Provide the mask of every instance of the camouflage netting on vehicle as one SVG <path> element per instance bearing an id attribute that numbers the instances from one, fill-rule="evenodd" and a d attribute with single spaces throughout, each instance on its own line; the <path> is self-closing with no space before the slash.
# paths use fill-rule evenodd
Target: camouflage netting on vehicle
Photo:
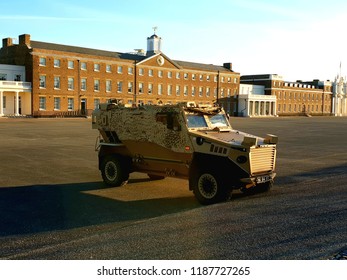
<path id="1" fill-rule="evenodd" d="M 184 152 L 185 147 L 190 145 L 189 135 L 181 130 L 186 128 L 182 126 L 185 122 L 184 118 L 179 107 L 177 106 L 156 106 L 150 105 L 137 108 L 128 108 L 122 107 L 105 112 L 109 115 L 109 120 L 107 120 L 108 131 L 116 131 L 119 138 L 122 142 L 129 140 L 143 142 L 150 142 L 169 148 L 176 152 Z"/>

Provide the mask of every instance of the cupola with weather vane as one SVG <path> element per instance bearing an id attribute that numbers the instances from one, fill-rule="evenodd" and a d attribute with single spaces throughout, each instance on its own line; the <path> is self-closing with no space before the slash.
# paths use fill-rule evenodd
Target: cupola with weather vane
<path id="1" fill-rule="evenodd" d="M 153 35 L 147 38 L 147 49 L 146 56 L 152 56 L 152 55 L 161 53 L 161 41 L 162 41 L 161 37 L 156 34 L 158 27 L 154 26 L 156 27 L 153 27 L 154 33 Z"/>

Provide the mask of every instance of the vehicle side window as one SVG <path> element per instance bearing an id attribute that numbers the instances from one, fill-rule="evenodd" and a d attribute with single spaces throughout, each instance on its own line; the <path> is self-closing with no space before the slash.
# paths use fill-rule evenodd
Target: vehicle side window
<path id="1" fill-rule="evenodd" d="M 168 129 L 176 131 L 180 131 L 181 129 L 178 119 L 178 114 L 174 112 L 162 112 L 156 114 L 156 121 L 159 122 L 160 122 L 167 126 L 167 130 Z"/>

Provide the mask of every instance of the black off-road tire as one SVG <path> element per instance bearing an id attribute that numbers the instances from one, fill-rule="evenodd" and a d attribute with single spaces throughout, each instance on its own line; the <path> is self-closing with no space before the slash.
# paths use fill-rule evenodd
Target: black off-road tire
<path id="1" fill-rule="evenodd" d="M 206 171 L 197 173 L 192 180 L 193 192 L 196 198 L 201 204 L 206 205 L 212 204 L 220 202 L 225 201 L 230 197 L 231 191 L 226 184 L 225 180 L 222 180 L 221 176 L 216 175 L 212 172 Z"/>
<path id="2" fill-rule="evenodd" d="M 113 156 L 107 156 L 102 160 L 100 168 L 101 168 L 101 172 L 103 180 L 105 183 L 107 185 L 115 187 L 118 187 L 126 184 L 129 178 L 129 173 L 126 169 L 120 157 L 116 155 L 111 155 Z"/>

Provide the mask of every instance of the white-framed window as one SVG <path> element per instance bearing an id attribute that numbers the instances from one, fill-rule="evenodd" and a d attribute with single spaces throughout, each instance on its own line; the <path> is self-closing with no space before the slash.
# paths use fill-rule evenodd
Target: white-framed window
<path id="1" fill-rule="evenodd" d="M 82 91 L 86 91 L 87 89 L 87 79 L 85 78 L 81 78 L 81 89 Z"/>
<path id="2" fill-rule="evenodd" d="M 133 73 L 133 67 L 128 67 L 128 74 L 132 75 Z"/>
<path id="3" fill-rule="evenodd" d="M 117 84 L 117 92 L 121 93 L 123 88 L 123 82 L 122 81 L 118 81 Z"/>
<path id="4" fill-rule="evenodd" d="M 176 72 L 176 79 L 180 79 L 180 73 L 178 72 Z"/>
<path id="5" fill-rule="evenodd" d="M 68 77 L 68 90 L 74 90 L 74 78 L 72 77 Z"/>
<path id="6" fill-rule="evenodd" d="M 39 100 L 39 110 L 46 110 L 46 97 L 41 97 L 40 95 Z"/>
<path id="7" fill-rule="evenodd" d="M 167 95 L 171 96 L 172 94 L 172 85 L 168 85 L 167 88 Z"/>
<path id="8" fill-rule="evenodd" d="M 167 74 L 168 78 L 172 78 L 172 72 L 170 71 L 169 70 Z"/>
<path id="9" fill-rule="evenodd" d="M 160 70 L 158 72 L 158 77 L 162 78 L 163 76 L 163 72 L 164 71 Z"/>
<path id="10" fill-rule="evenodd" d="M 188 80 L 188 73 L 184 73 L 184 79 L 187 80 Z"/>
<path id="11" fill-rule="evenodd" d="M 122 72 L 123 74 L 123 67 L 122 66 L 118 66 L 117 69 L 117 73 L 121 74 Z"/>
<path id="12" fill-rule="evenodd" d="M 184 88 L 184 96 L 188 96 L 188 86 L 185 85 Z"/>
<path id="13" fill-rule="evenodd" d="M 150 77 L 153 77 L 153 69 L 149 69 L 149 73 L 148 71 Z"/>
<path id="14" fill-rule="evenodd" d="M 68 111 L 73 111 L 74 109 L 74 98 L 68 98 Z"/>
<path id="15" fill-rule="evenodd" d="M 106 92 L 111 92 L 112 90 L 112 81 L 110 80 L 106 80 Z"/>
<path id="16" fill-rule="evenodd" d="M 192 74 L 192 80 L 195 80 L 196 76 L 195 74 Z"/>
<path id="17" fill-rule="evenodd" d="M 144 91 L 144 83 L 140 82 L 139 85 L 139 92 L 141 95 Z"/>
<path id="18" fill-rule="evenodd" d="M 40 57 L 39 60 L 39 65 L 42 66 L 46 66 L 46 58 L 44 57 Z"/>
<path id="19" fill-rule="evenodd" d="M 191 91 L 192 97 L 196 96 L 195 95 L 195 88 L 193 85 L 191 88 L 192 93 Z"/>
<path id="20" fill-rule="evenodd" d="M 176 96 L 180 96 L 180 85 L 176 85 Z"/>
<path id="21" fill-rule="evenodd" d="M 128 93 L 133 93 L 133 82 L 128 82 Z"/>
<path id="22" fill-rule="evenodd" d="M 210 89 L 208 86 L 206 89 L 206 97 L 210 97 Z"/>
<path id="23" fill-rule="evenodd" d="M 87 70 L 87 63 L 85 62 L 81 62 L 81 70 Z"/>
<path id="24" fill-rule="evenodd" d="M 158 95 L 162 95 L 163 91 L 163 87 L 162 84 L 158 84 Z"/>
<path id="25" fill-rule="evenodd" d="M 100 80 L 98 79 L 94 79 L 94 91 L 100 91 Z"/>
<path id="26" fill-rule="evenodd" d="M 100 70 L 100 64 L 96 63 L 94 63 L 94 70 L 95 72 L 99 72 Z"/>
<path id="27" fill-rule="evenodd" d="M 203 74 L 200 74 L 199 76 L 199 80 L 202 81 L 203 81 Z"/>
<path id="28" fill-rule="evenodd" d="M 68 64 L 68 69 L 74 69 L 74 61 L 70 61 L 69 59 Z"/>
<path id="29" fill-rule="evenodd" d="M 210 75 L 207 75 L 206 77 L 206 81 L 210 81 Z"/>
<path id="30" fill-rule="evenodd" d="M 61 108 L 61 101 L 60 97 L 54 97 L 54 110 L 60 110 Z"/>
<path id="31" fill-rule="evenodd" d="M 44 75 L 40 75 L 39 78 L 39 87 L 42 88 L 46 88 L 46 76 Z"/>
<path id="32" fill-rule="evenodd" d="M 97 98 L 95 99 L 94 100 L 94 109 L 98 109 L 99 107 L 100 101 L 101 100 Z"/>
<path id="33" fill-rule="evenodd" d="M 61 63 L 60 59 L 54 59 L 54 66 L 55 68 L 59 68 Z"/>
<path id="34" fill-rule="evenodd" d="M 112 68 L 111 65 L 107 64 L 106 65 L 106 72 L 111 73 L 112 72 Z"/>
<path id="35" fill-rule="evenodd" d="M 144 70 L 145 69 L 141 68 L 139 70 L 139 75 L 142 76 L 144 75 Z"/>
<path id="36" fill-rule="evenodd" d="M 153 92 L 153 85 L 154 84 L 150 83 L 148 85 L 148 94 L 152 94 Z"/>
<path id="37" fill-rule="evenodd" d="M 60 76 L 54 76 L 54 89 L 60 89 Z"/>
<path id="38" fill-rule="evenodd" d="M 203 95 L 203 87 L 199 87 L 199 97 L 202 97 Z"/>

